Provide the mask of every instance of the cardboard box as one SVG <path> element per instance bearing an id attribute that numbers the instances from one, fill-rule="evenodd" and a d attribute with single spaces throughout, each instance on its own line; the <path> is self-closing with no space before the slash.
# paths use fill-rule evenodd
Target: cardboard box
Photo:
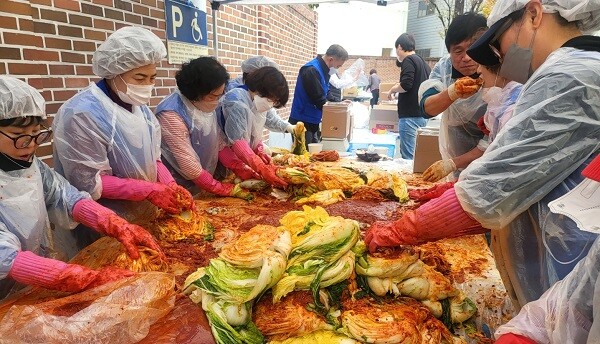
<path id="1" fill-rule="evenodd" d="M 441 160 L 441 155 L 439 149 L 439 128 L 421 128 L 417 130 L 416 143 L 413 166 L 413 173 L 421 173 L 423 172 L 436 161 Z"/>
<path id="2" fill-rule="evenodd" d="M 353 98 L 358 96 L 359 92 L 357 86 L 352 86 L 354 87 L 344 88 L 342 94 L 343 98 Z"/>
<path id="3" fill-rule="evenodd" d="M 369 129 L 385 129 L 389 131 L 398 132 L 398 120 L 397 105 L 376 105 L 371 110 L 369 122 Z"/>
<path id="4" fill-rule="evenodd" d="M 380 90 L 380 94 L 384 92 L 388 92 L 396 83 L 380 83 L 379 90 Z"/>
<path id="5" fill-rule="evenodd" d="M 349 109 L 350 104 L 346 103 L 336 103 L 328 102 L 323 107 L 323 114 L 321 128 L 322 138 L 347 139 L 350 133 L 351 127 L 351 117 Z"/>

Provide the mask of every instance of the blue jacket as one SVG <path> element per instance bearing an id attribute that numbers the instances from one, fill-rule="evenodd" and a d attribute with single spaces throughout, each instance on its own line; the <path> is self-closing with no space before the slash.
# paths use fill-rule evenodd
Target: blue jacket
<path id="1" fill-rule="evenodd" d="M 301 78 L 301 73 L 299 73 L 296 84 L 290 117 L 291 118 L 305 123 L 316 124 L 320 124 L 322 119 L 322 110 L 316 107 L 311 101 L 303 86 Z M 325 73 L 322 69 L 317 58 L 316 58 L 306 63 L 302 68 L 313 66 L 319 72 L 320 82 L 323 88 L 325 94 L 327 94 L 328 88 L 328 84 Z"/>

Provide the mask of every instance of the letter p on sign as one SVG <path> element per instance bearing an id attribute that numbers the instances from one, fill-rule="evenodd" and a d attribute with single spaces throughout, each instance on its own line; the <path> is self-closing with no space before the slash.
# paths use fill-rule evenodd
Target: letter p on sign
<path id="1" fill-rule="evenodd" d="M 177 28 L 181 27 L 183 24 L 183 15 L 180 8 L 176 6 L 172 6 L 172 28 L 173 36 L 177 38 Z"/>

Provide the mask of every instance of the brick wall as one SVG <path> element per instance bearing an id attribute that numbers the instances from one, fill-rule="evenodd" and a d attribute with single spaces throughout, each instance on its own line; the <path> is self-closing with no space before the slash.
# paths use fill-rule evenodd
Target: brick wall
<path id="1" fill-rule="evenodd" d="M 0 73 L 12 75 L 21 78 L 39 90 L 47 101 L 47 113 L 52 117 L 61 105 L 78 91 L 98 79 L 93 75 L 91 65 L 93 52 L 113 31 L 127 25 L 142 26 L 151 30 L 161 38 L 165 40 L 164 0 L 0 0 Z M 235 78 L 239 75 L 241 62 L 250 56 L 260 54 L 273 58 L 281 67 L 293 88 L 298 70 L 302 64 L 314 57 L 316 53 L 317 14 L 305 5 L 279 6 L 233 6 L 222 6 L 217 15 L 217 26 L 219 59 Z M 154 98 L 149 105 L 156 106 L 164 96 L 170 94 L 175 85 L 174 76 L 179 66 L 167 64 L 166 59 L 159 65 Z M 207 22 L 209 53 L 212 54 L 212 15 L 207 1 Z M 51 165 L 51 145 L 46 145 L 39 148 L 38 155 Z M 285 109 L 280 110 L 280 116 L 287 118 L 291 105 L 290 101 Z"/>

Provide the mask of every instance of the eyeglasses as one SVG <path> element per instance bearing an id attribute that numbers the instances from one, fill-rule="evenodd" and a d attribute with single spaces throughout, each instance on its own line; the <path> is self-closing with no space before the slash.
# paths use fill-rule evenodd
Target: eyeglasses
<path id="1" fill-rule="evenodd" d="M 15 148 L 20 149 L 26 148 L 30 145 L 32 141 L 39 145 L 49 141 L 52 134 L 52 130 L 48 128 L 43 128 L 47 130 L 42 131 L 36 135 L 20 135 L 16 137 L 13 137 L 1 131 L 0 133 L 13 141 Z"/>
<path id="2" fill-rule="evenodd" d="M 489 43 L 489 47 L 493 53 L 498 59 L 500 64 L 504 63 L 503 62 L 503 59 L 500 53 L 500 52 L 494 45 L 490 44 Z"/>

